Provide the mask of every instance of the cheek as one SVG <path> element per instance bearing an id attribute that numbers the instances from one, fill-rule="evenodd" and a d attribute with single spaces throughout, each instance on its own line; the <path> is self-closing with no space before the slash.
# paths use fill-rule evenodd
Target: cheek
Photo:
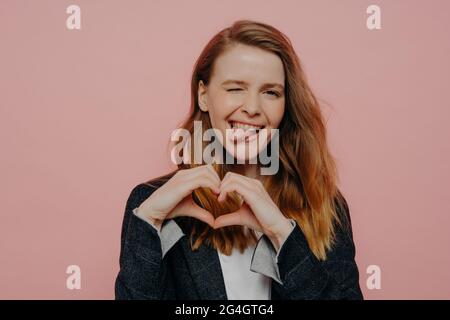
<path id="1" fill-rule="evenodd" d="M 209 108 L 211 117 L 214 117 L 215 120 L 218 121 L 225 119 L 239 107 L 239 102 L 234 98 L 230 97 L 230 95 L 218 95 L 213 98 L 212 102 Z"/>
<path id="2" fill-rule="evenodd" d="M 265 113 L 271 126 L 274 127 L 278 127 L 283 117 L 285 110 L 285 106 L 284 101 L 282 102 L 272 104 L 265 109 Z"/>

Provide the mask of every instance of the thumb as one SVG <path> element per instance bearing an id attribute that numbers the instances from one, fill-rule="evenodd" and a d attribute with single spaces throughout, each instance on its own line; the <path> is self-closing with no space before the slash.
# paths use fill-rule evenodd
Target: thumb
<path id="1" fill-rule="evenodd" d="M 210 212 L 202 208 L 196 204 L 194 204 L 191 208 L 191 209 L 186 211 L 184 215 L 192 217 L 197 219 L 206 223 L 212 227 L 214 227 L 215 218 L 214 217 Z"/>
<path id="2" fill-rule="evenodd" d="M 243 225 L 241 214 L 238 212 L 235 212 L 223 215 L 222 215 L 215 219 L 214 226 L 215 229 L 227 226 L 236 225 Z"/>
<path id="3" fill-rule="evenodd" d="M 214 227 L 215 229 L 227 226 L 236 225 L 246 226 L 247 227 L 254 230 L 261 231 L 262 229 L 261 225 L 247 205 L 244 205 L 236 211 L 228 214 L 222 215 L 215 219 Z"/>
<path id="4" fill-rule="evenodd" d="M 183 216 L 189 216 L 197 219 L 206 223 L 212 227 L 214 226 L 214 216 L 208 211 L 202 208 L 195 203 L 189 195 L 179 203 L 169 214 L 166 218 L 168 219 Z"/>

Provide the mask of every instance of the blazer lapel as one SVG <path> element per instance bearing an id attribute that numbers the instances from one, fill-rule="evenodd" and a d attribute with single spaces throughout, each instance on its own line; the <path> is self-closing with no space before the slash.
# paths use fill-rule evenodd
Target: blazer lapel
<path id="1" fill-rule="evenodd" d="M 227 296 L 224 281 L 222 270 L 219 257 L 217 250 L 207 245 L 203 244 L 197 250 L 192 251 L 190 244 L 189 227 L 189 219 L 182 219 L 186 217 L 176 218 L 177 222 L 183 230 L 186 235 L 180 243 L 186 262 L 191 274 L 192 278 L 200 299 L 209 300 L 227 300 Z"/>

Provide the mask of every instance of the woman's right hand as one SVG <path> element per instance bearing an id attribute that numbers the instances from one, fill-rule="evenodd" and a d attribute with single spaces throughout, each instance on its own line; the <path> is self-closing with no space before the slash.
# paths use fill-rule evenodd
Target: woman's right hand
<path id="1" fill-rule="evenodd" d="M 196 189 L 202 187 L 210 188 L 216 194 L 220 193 L 219 189 L 221 181 L 217 173 L 211 165 L 204 165 L 193 168 L 181 170 L 177 171 L 168 181 L 152 193 L 139 207 L 137 211 L 138 215 L 148 220 L 160 231 L 162 224 L 165 219 L 174 218 L 178 216 L 190 216 L 200 220 L 212 226 L 214 225 L 214 218 L 212 214 L 195 203 L 192 197 L 192 192 Z"/>

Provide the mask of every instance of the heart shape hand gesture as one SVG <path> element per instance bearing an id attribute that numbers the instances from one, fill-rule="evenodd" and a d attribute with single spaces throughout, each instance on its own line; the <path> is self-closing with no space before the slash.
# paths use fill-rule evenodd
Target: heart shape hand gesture
<path id="1" fill-rule="evenodd" d="M 163 220 L 181 216 L 190 216 L 209 224 L 214 229 L 232 225 L 238 225 L 245 226 L 251 229 L 262 232 L 267 235 L 277 250 L 292 229 L 292 225 L 275 204 L 259 180 L 251 178 L 232 172 L 227 172 L 222 181 L 211 165 L 205 165 L 179 171 L 163 185 L 152 193 L 150 197 L 143 202 L 138 210 L 138 215 L 147 219 L 160 230 Z M 218 197 L 219 202 L 224 201 L 228 193 L 235 192 L 241 196 L 243 203 L 241 207 L 234 212 L 222 215 L 215 219 L 211 213 L 197 205 L 192 198 L 192 191 L 201 187 L 210 188 Z"/>

